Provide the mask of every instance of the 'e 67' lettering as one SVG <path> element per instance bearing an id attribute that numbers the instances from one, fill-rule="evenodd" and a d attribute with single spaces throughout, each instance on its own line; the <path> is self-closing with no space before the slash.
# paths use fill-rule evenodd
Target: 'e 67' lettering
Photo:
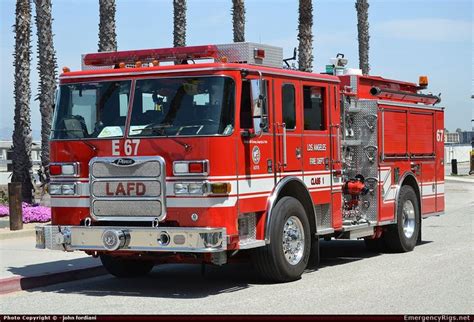
<path id="1" fill-rule="evenodd" d="M 131 155 L 137 155 L 140 142 L 140 139 L 127 139 L 126 141 L 125 139 L 123 146 L 123 150 L 124 154 L 128 156 Z M 121 153 L 120 140 L 112 140 L 112 155 L 117 156 L 121 155 Z"/>

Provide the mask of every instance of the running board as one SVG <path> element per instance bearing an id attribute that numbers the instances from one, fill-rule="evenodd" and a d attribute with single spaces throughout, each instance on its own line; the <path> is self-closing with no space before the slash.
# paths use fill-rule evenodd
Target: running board
<path id="1" fill-rule="evenodd" d="M 363 224 L 357 225 L 343 226 L 343 231 L 344 233 L 342 238 L 349 239 L 356 239 L 364 237 L 371 236 L 374 234 L 374 226 L 369 226 L 368 222 Z"/>

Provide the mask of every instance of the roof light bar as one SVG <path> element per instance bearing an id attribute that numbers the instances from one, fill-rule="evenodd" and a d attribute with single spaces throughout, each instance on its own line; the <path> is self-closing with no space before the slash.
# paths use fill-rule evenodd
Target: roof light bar
<path id="1" fill-rule="evenodd" d="M 216 45 L 207 45 L 203 46 L 178 47 L 174 48 L 150 49 L 125 51 L 111 52 L 92 53 L 84 55 L 84 64 L 90 66 L 105 66 L 116 65 L 122 62 L 133 63 L 139 61 L 143 62 L 164 61 L 169 61 L 189 59 L 195 59 L 218 58 L 218 51 Z"/>

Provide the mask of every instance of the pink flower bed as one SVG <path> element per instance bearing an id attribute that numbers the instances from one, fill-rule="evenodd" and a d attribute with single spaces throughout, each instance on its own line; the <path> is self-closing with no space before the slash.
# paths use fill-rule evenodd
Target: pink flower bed
<path id="1" fill-rule="evenodd" d="M 1 204 L 0 205 L 0 217 L 8 216 L 9 214 L 9 210 L 8 206 Z"/>
<path id="2" fill-rule="evenodd" d="M 22 203 L 23 221 L 24 223 L 37 222 L 47 222 L 51 220 L 51 209 L 48 207 L 40 206 L 37 204 L 32 204 Z M 9 216 L 9 207 L 6 205 L 0 205 L 0 217 Z"/>

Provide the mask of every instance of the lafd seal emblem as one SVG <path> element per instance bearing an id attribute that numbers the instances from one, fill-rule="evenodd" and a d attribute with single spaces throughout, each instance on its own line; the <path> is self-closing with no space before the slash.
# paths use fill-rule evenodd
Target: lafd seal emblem
<path id="1" fill-rule="evenodd" d="M 259 164 L 261 156 L 259 147 L 258 146 L 254 146 L 252 151 L 252 155 L 253 163 L 255 164 Z"/>

